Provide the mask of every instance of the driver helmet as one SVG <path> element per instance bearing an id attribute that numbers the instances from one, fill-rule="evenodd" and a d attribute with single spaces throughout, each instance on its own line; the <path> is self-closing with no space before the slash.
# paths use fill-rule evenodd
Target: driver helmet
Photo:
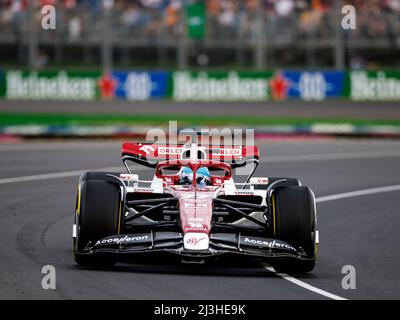
<path id="1" fill-rule="evenodd" d="M 196 175 L 196 182 L 200 187 L 204 187 L 209 184 L 210 184 L 211 181 L 209 169 L 205 167 L 202 167 L 197 170 Z M 180 176 L 179 183 L 182 185 L 187 185 L 192 184 L 193 180 L 193 170 L 188 167 L 182 167 L 179 173 L 179 178 Z"/>
<path id="2" fill-rule="evenodd" d="M 188 167 L 182 167 L 179 173 L 178 174 L 180 178 L 179 182 L 181 185 L 185 185 L 192 184 L 193 178 L 193 170 Z"/>
<path id="3" fill-rule="evenodd" d="M 200 187 L 204 187 L 209 184 L 210 184 L 211 181 L 209 169 L 206 167 L 202 167 L 198 169 L 196 173 L 196 182 Z"/>

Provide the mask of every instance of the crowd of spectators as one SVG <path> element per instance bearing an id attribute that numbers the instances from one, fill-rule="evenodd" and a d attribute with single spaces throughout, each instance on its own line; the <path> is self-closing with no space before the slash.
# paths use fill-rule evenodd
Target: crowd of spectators
<path id="1" fill-rule="evenodd" d="M 124 36 L 159 36 L 178 35 L 182 30 L 180 23 L 184 6 L 197 0 L 0 0 L 0 31 L 7 29 L 15 30 L 21 27 L 27 19 L 27 10 L 31 1 L 34 8 L 49 4 L 56 6 L 58 15 L 57 17 L 64 26 L 64 30 L 71 39 L 79 39 L 90 33 L 98 33 L 101 26 L 103 10 L 110 10 L 112 14 L 112 25 L 115 31 L 120 33 Z M 237 38 L 241 36 L 246 39 L 256 35 L 258 30 L 257 18 L 261 17 L 265 34 L 276 38 L 309 36 L 322 37 L 328 37 L 333 34 L 335 26 L 334 0 L 203 0 L 206 5 L 206 23 L 209 37 L 232 38 Z M 378 38 L 399 35 L 400 27 L 400 0 L 344 0 L 341 5 L 352 4 L 356 8 L 357 16 L 357 29 L 351 34 L 355 37 Z"/>

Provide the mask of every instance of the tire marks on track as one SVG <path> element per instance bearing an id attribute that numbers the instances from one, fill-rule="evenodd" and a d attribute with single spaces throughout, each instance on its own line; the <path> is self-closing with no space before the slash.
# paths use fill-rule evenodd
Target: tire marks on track
<path id="1" fill-rule="evenodd" d="M 24 225 L 18 232 L 16 236 L 16 241 L 18 249 L 30 260 L 39 267 L 38 271 L 45 265 L 53 265 L 58 270 L 62 270 L 66 265 L 65 261 L 49 248 L 46 243 L 45 238 L 48 231 L 57 223 L 71 216 L 67 213 L 49 222 L 39 221 L 32 221 Z M 78 289 L 80 286 L 81 278 L 90 279 L 92 284 L 95 284 L 99 292 L 104 291 L 104 288 L 113 289 L 113 299 L 126 299 L 127 297 L 117 292 L 121 289 L 87 272 L 80 274 L 74 279 L 71 280 L 70 278 L 62 280 L 64 274 L 56 273 L 57 289 L 51 291 L 54 293 L 61 299 L 72 299 L 66 292 L 69 290 L 64 290 L 62 285 L 63 281 L 76 282 Z M 86 268 L 75 266 L 73 264 L 73 260 L 72 249 L 70 252 L 71 263 L 70 267 L 82 269 L 84 271 Z M 90 270 L 106 271 L 104 269 L 96 269 L 91 268 Z M 89 288 L 93 290 L 93 285 Z M 71 239 L 71 247 L 72 245 L 72 237 Z M 37 286 L 41 286 L 39 282 Z"/>
<path id="2" fill-rule="evenodd" d="M 16 241 L 18 249 L 31 261 L 40 267 L 39 270 L 45 265 L 54 265 L 57 270 L 57 265 L 61 265 L 59 259 L 49 251 L 45 243 L 45 235 L 48 229 L 49 229 L 58 221 L 66 217 L 65 215 L 50 222 L 38 221 L 31 221 L 24 225 L 16 234 Z M 59 298 L 68 299 L 67 295 L 59 284 L 57 284 L 57 288 L 54 292 Z"/>

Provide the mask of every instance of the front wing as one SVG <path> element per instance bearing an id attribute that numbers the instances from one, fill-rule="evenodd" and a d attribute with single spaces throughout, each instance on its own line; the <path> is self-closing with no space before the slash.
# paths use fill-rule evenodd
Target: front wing
<path id="1" fill-rule="evenodd" d="M 188 250 L 184 248 L 183 238 L 183 234 L 179 232 L 163 231 L 144 233 L 114 235 L 100 239 L 94 243 L 89 243 L 85 249 L 79 251 L 79 254 L 96 255 L 108 254 L 124 257 L 136 254 L 157 253 L 170 253 L 180 256 L 188 261 L 196 262 L 223 255 L 239 255 L 267 260 L 278 258 L 289 258 L 303 260 L 313 260 L 301 250 L 281 240 L 256 236 L 246 235 L 239 233 L 211 233 L 209 240 L 209 249 L 205 250 Z"/>

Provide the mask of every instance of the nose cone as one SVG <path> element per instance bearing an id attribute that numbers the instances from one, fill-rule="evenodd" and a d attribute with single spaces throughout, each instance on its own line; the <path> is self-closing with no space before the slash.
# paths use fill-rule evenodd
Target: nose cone
<path id="1" fill-rule="evenodd" d="M 208 191 L 197 191 L 195 192 L 191 191 L 185 192 L 183 191 L 178 194 L 179 202 L 180 218 L 183 232 L 184 234 L 184 248 L 188 250 L 207 250 L 209 247 L 209 234 L 211 226 L 214 192 Z"/>

